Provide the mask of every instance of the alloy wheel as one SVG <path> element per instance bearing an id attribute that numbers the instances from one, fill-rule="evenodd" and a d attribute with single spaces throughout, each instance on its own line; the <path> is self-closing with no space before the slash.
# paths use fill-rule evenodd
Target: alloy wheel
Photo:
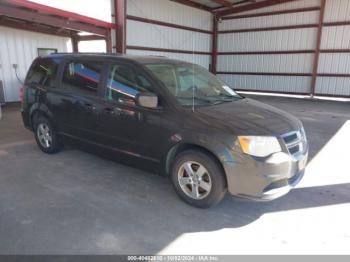
<path id="1" fill-rule="evenodd" d="M 48 148 L 50 148 L 52 144 L 52 134 L 50 129 L 48 125 L 44 123 L 40 123 L 37 128 L 37 136 L 39 141 L 41 145 L 42 146 L 47 149 Z"/>
<path id="2" fill-rule="evenodd" d="M 212 181 L 209 173 L 205 167 L 201 164 L 197 162 L 193 161 L 185 161 L 180 167 L 178 173 L 178 181 L 181 188 L 184 193 L 188 196 L 196 200 L 204 199 L 210 193 L 212 186 Z"/>

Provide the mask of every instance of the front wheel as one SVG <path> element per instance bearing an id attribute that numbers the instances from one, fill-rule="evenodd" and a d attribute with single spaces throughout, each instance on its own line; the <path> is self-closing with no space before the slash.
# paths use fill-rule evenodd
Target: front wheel
<path id="1" fill-rule="evenodd" d="M 177 156 L 174 162 L 171 174 L 172 182 L 176 191 L 180 198 L 191 205 L 201 208 L 207 208 L 220 202 L 224 197 L 227 190 L 226 187 L 226 182 L 225 175 L 219 165 L 211 156 L 196 150 L 189 150 L 181 153 Z"/>

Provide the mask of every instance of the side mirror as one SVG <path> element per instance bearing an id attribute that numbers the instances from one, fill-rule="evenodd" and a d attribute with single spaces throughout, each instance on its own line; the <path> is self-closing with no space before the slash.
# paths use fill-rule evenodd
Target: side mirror
<path id="1" fill-rule="evenodd" d="M 152 93 L 141 93 L 136 96 L 136 104 L 139 106 L 147 108 L 154 108 L 152 109 L 158 108 L 158 96 Z"/>

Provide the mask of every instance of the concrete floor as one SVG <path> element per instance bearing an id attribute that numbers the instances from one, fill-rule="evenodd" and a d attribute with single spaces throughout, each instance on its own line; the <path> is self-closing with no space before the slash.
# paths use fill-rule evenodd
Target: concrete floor
<path id="1" fill-rule="evenodd" d="M 349 169 L 350 127 L 350 103 L 314 101 L 286 98 L 261 96 L 256 99 L 288 111 L 301 119 L 304 123 L 310 144 L 310 159 L 305 177 L 299 186 L 283 198 L 267 203 L 259 203 L 244 201 L 227 196 L 221 204 L 211 209 L 203 210 L 190 207 L 179 200 L 173 190 L 169 181 L 165 178 L 116 163 L 76 149 L 70 146 L 57 155 L 44 155 L 37 147 L 31 133 L 23 128 L 17 107 L 10 106 L 4 110 L 3 118 L 0 122 L 0 254 L 192 254 L 279 254 L 350 253 L 350 173 Z"/>

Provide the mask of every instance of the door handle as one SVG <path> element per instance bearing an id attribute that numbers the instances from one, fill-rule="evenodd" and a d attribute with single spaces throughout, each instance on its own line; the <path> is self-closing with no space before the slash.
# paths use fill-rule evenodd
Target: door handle
<path id="1" fill-rule="evenodd" d="M 115 112 L 114 108 L 107 107 L 103 109 L 105 113 L 112 114 L 116 113 Z"/>
<path id="2" fill-rule="evenodd" d="M 87 109 L 94 110 L 97 108 L 92 104 L 90 103 L 84 103 L 84 105 Z"/>
<path id="3" fill-rule="evenodd" d="M 113 108 L 107 107 L 103 109 L 104 112 L 108 114 L 115 115 L 120 115 L 122 111 L 122 109 L 118 107 Z"/>

